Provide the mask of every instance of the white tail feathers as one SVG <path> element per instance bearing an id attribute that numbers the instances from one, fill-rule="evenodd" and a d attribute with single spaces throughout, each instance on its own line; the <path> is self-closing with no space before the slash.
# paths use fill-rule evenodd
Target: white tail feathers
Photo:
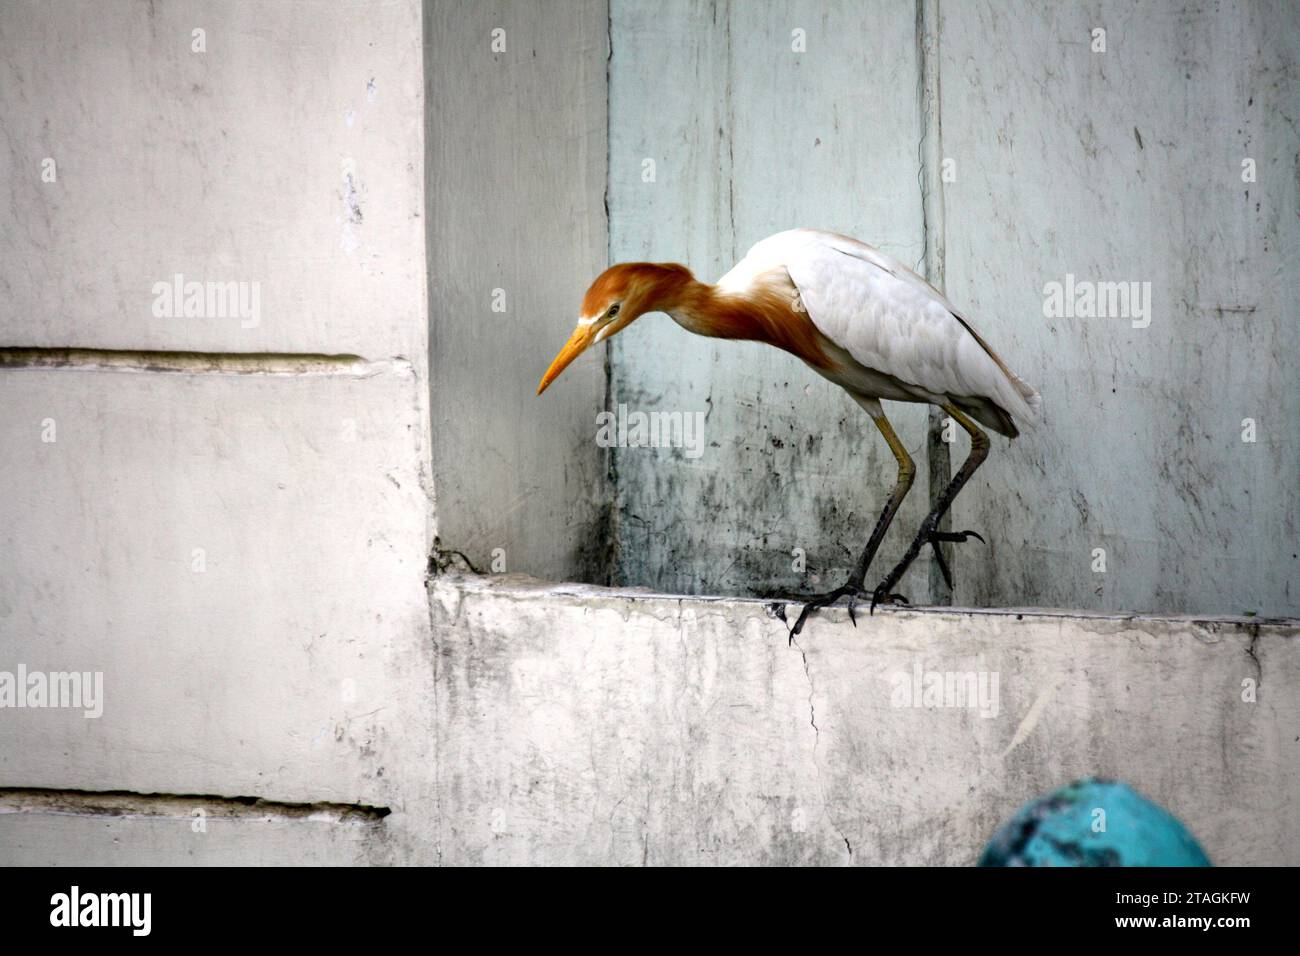
<path id="1" fill-rule="evenodd" d="M 1011 414 L 1027 426 L 1031 426 L 1036 422 L 1041 406 L 1041 396 L 1039 392 L 1008 369 L 999 359 L 999 365 L 1007 376 L 1021 401 L 1021 409 L 1012 408 L 1008 409 Z"/>
<path id="2" fill-rule="evenodd" d="M 1011 416 L 1027 426 L 1031 426 L 1036 422 L 1041 403 L 1041 396 L 1036 390 L 1012 371 L 1001 358 L 960 314 L 952 310 L 952 316 L 956 318 L 994 362 L 1006 377 L 1012 388 L 1004 390 L 999 388 L 999 402 Z"/>

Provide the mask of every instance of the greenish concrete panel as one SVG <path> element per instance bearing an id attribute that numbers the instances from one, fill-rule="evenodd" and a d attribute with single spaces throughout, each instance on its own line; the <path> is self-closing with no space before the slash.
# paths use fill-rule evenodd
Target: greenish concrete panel
<path id="1" fill-rule="evenodd" d="M 609 216 L 611 261 L 679 261 L 710 282 L 721 276 L 754 242 L 783 229 L 808 225 L 849 233 L 919 266 L 923 241 L 917 153 L 920 134 L 915 8 L 911 4 L 636 2 L 611 3 Z M 786 354 L 763 345 L 695 339 L 663 315 L 651 315 L 612 340 L 611 408 L 626 404 L 628 411 L 701 413 L 705 421 L 703 453 L 693 458 L 684 448 L 615 448 L 617 581 L 686 593 L 786 592 L 839 585 L 860 550 L 896 477 L 896 462 L 870 421 L 845 395 Z M 878 560 L 880 575 L 900 553 L 925 512 L 926 488 L 918 482 Z M 889 412 L 917 462 L 925 462 L 925 411 L 916 406 L 894 406 Z M 927 596 L 927 563 L 920 560 L 902 588 L 916 600 Z M 796 547 L 806 553 L 808 575 L 794 570 Z"/>
<path id="2" fill-rule="evenodd" d="M 1044 423 L 1008 448 L 1001 442 L 955 508 L 955 526 L 990 530 L 991 561 L 964 560 L 956 601 L 980 605 L 1008 604 L 1211 613 L 1296 614 L 1296 488 L 1300 486 L 1295 424 L 1300 407 L 1293 363 L 1297 350 L 1297 219 L 1294 118 L 1300 111 L 1296 69 L 1300 16 L 1291 2 L 1048 5 L 1002 2 L 945 4 L 939 32 L 942 154 L 954 162 L 955 181 L 944 183 L 948 293 L 970 310 L 1011 365 L 1044 393 Z M 1071 275 L 1078 281 L 1151 283 L 1151 318 L 1046 317 L 1044 287 Z M 1243 182 L 1243 159 L 1254 159 L 1257 182 Z M 1244 419 L 1255 420 L 1255 442 L 1243 441 Z M 1106 52 L 1095 49 L 1094 28 L 1105 29 Z M 1095 571 L 1095 548 L 1105 551 L 1105 572 Z"/>

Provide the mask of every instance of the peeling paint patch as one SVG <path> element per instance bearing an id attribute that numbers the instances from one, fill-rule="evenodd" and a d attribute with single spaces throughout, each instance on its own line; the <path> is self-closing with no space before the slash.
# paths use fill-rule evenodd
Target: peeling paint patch
<path id="1" fill-rule="evenodd" d="M 361 197 L 364 187 L 357 177 L 354 164 L 348 160 L 344 164 L 341 198 L 344 207 L 341 218 L 342 228 L 340 242 L 341 248 L 347 253 L 355 252 L 361 246 L 356 227 L 362 223 L 364 217 L 361 206 Z"/>

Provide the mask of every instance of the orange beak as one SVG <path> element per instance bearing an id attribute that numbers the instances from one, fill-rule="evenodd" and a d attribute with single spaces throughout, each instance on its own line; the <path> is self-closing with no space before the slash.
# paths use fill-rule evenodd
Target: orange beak
<path id="1" fill-rule="evenodd" d="M 593 325 L 588 324 L 578 326 L 558 354 L 542 378 L 537 391 L 538 396 L 549 386 L 574 359 L 589 347 L 594 338 Z"/>

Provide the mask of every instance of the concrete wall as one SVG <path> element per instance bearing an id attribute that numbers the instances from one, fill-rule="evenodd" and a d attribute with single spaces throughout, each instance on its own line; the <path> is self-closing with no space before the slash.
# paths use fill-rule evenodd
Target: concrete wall
<path id="1" fill-rule="evenodd" d="M 960 498 L 952 520 L 989 538 L 957 553 L 957 603 L 1295 615 L 1296 496 L 1300 462 L 1291 422 L 1300 396 L 1281 359 L 1297 348 L 1295 271 L 1285 260 L 1298 241 L 1292 130 L 1300 23 L 1294 5 L 1253 0 L 1215 5 L 1157 4 L 1143 17 L 1121 2 L 1067 8 L 1031 3 L 732 3 L 721 0 L 536 5 L 430 3 L 429 160 L 431 343 L 435 460 L 442 542 L 478 566 L 564 579 L 652 586 L 679 593 L 792 593 L 837 585 L 861 548 L 895 476 L 895 462 L 860 409 L 789 357 L 759 345 L 701 341 L 655 314 L 610 341 L 607 362 L 585 356 L 539 401 L 533 384 L 567 333 L 584 288 L 607 261 L 678 260 L 713 280 L 764 235 L 808 224 L 856 234 L 933 276 L 1045 398 L 1042 426 L 1010 444 L 996 438 L 993 457 Z M 928 482 L 918 481 L 877 561 L 882 574 L 906 545 L 938 488 L 967 451 L 964 435 L 950 448 L 928 435 L 925 409 L 898 405 L 889 410 Z M 1043 288 L 1070 275 L 1087 282 L 1150 282 L 1151 325 L 1135 329 L 1130 318 L 1048 318 Z M 597 447 L 596 413 L 621 408 L 704 416 L 704 449 Z M 951 601 L 924 554 L 901 587 L 914 601 Z M 504 29 L 505 50 L 483 55 L 481 36 Z M 1106 29 L 1106 52 L 1094 52 L 1093 28 Z M 1242 183 L 1244 158 L 1254 159 L 1256 182 Z M 494 289 L 504 293 L 505 313 L 492 312 Z"/>
<path id="2" fill-rule="evenodd" d="M 67 1 L 0 6 L 0 449 L 0 669 L 102 674 L 103 715 L 72 708 L 0 708 L 0 863 L 972 862 L 987 836 L 1027 798 L 1085 773 L 1120 776 L 1183 816 L 1218 863 L 1300 863 L 1295 621 L 885 609 L 853 630 L 838 611 L 815 618 L 796 646 L 762 603 L 445 575 L 423 581 L 434 534 L 487 567 L 494 553 L 548 577 L 660 577 L 677 590 L 797 585 L 787 551 L 805 546 L 815 571 L 849 560 L 892 468 L 851 406 L 777 356 L 748 345 L 714 349 L 653 318 L 627 333 L 613 356 L 610 399 L 707 411 L 711 446 L 701 460 L 621 448 L 611 463 L 591 438 L 607 385 L 601 355 L 575 367 L 541 403 L 528 398 L 602 258 L 605 151 L 615 253 L 680 258 L 712 277 L 753 238 L 811 216 L 938 267 L 986 304 L 1008 261 L 983 275 L 969 238 L 1032 217 L 986 197 L 1050 196 L 1040 179 L 953 194 L 1018 154 L 969 119 L 943 114 L 946 142 L 967 143 L 942 205 L 920 197 L 913 144 L 936 124 L 909 76 L 935 72 L 916 52 L 915 7 L 675 6 L 652 18 L 642 6 L 425 3 L 133 3 L 106 19 L 97 5 Z M 1072 398 L 1105 393 L 1048 365 L 1073 334 L 1086 354 L 1155 362 L 1150 344 L 1059 324 L 1053 338 L 989 327 L 1026 355 L 1053 415 L 1010 479 L 1048 483 L 1041 529 L 977 486 L 962 517 L 996 523 L 1000 579 L 965 562 L 958 594 L 1040 601 L 1082 587 L 1061 555 L 1057 577 L 1006 561 L 1006 540 L 1058 536 L 1063 556 L 1102 535 L 1125 582 L 1078 600 L 1179 603 L 1213 570 L 1215 603 L 1288 607 L 1286 564 L 1268 563 L 1279 542 L 1293 541 L 1294 444 L 1264 412 L 1246 487 L 1253 506 L 1225 514 L 1231 492 L 1177 478 L 1228 455 L 1212 430 L 1117 457 L 1142 475 L 1164 466 L 1190 504 L 1166 528 L 1183 547 L 1203 530 L 1242 560 L 1185 559 L 1113 545 L 1136 533 L 1144 486 L 1074 464 L 1111 447 L 1100 431 L 1059 425 Z M 1219 234 L 1257 246 L 1226 275 L 1209 268 L 1204 245 L 1186 268 L 1250 347 L 1211 337 L 1180 379 L 1126 379 L 1150 416 L 1199 389 L 1226 410 L 1230 396 L 1294 412 L 1295 390 L 1261 356 L 1295 341 L 1279 310 L 1296 297 L 1290 273 L 1278 272 L 1276 298 L 1244 301 L 1294 234 L 1294 185 L 1276 186 L 1289 147 L 1277 136 L 1292 64 L 1284 10 L 1252 8 L 1227 29 L 1258 92 L 1262 220 L 1219 221 Z M 997 713 L 892 706 L 890 677 L 914 669 L 998 675 Z M 257 317 L 158 315 L 156 286 L 175 276 L 258 288 Z M 1079 27 L 1067 14 L 963 6 L 971 28 L 1051 41 Z M 1119 179 L 1123 124 L 1094 120 L 1099 169 Z M 1142 169 L 1168 198 L 1200 169 L 1194 158 Z M 1113 229 L 1112 265 L 1128 241 L 1158 248 L 1162 234 L 1137 221 Z M 1191 52 L 1160 48 L 1153 63 L 1219 60 L 1169 23 Z M 1084 488 L 1095 524 L 1072 526 L 1065 488 Z M 913 408 L 898 417 L 910 448 L 925 446 L 925 415 Z M 843 423 L 809 444 L 804 417 L 811 406 Z M 1018 75 L 970 83 L 959 95 L 997 97 Z M 992 54 L 973 46 L 940 70 L 974 69 Z M 1058 77 L 1026 56 L 1029 87 Z M 1204 224 L 1189 213 L 1174 223 L 1188 242 Z M 808 52 L 786 53 L 793 28 L 807 29 Z M 1221 110 L 1198 104 L 1205 143 Z M 865 211 L 843 213 L 841 179 Z M 641 182 L 642 159 L 656 158 L 656 182 Z M 1163 148 L 1141 128 L 1140 156 Z M 1095 80 L 1066 74 L 1072 97 Z"/>
<path id="3" fill-rule="evenodd" d="M 378 4 L 124 3 L 10 3 L 0 13 L 0 449 L 0 671 L 99 672 L 103 680 L 103 716 L 87 719 L 78 708 L 0 709 L 0 862 L 345 861 L 386 853 L 370 816 L 360 828 L 330 812 L 331 805 L 390 808 L 386 832 L 396 830 L 432 742 L 431 659 L 424 577 L 430 534 L 422 156 L 423 110 L 420 6 L 408 0 Z M 157 315 L 155 285 L 180 273 L 188 280 L 245 283 L 260 296 L 257 317 Z M 110 789 L 139 794 L 126 809 L 101 814 L 91 793 Z M 207 830 L 195 831 L 192 810 L 207 813 Z M 54 160 L 54 181 L 42 180 L 45 158 Z"/>
<path id="4" fill-rule="evenodd" d="M 316 4 L 166 2 L 125 4 L 108 17 L 99 3 L 68 0 L 52 3 L 17 1 L 3 6 L 5 52 L 0 100 L 6 135 L 0 170 L 8 187 L 0 243 L 4 294 L 0 309 L 0 336 L 6 346 L 355 354 L 370 358 L 399 357 L 423 369 L 427 333 L 414 316 L 423 297 L 420 64 L 418 9 L 408 2 L 334 4 L 332 15 Z M 260 282 L 260 322 L 203 317 L 169 320 L 154 316 L 152 285 L 179 272 L 188 279 Z M 193 52 L 193 30 L 203 30 L 206 53 Z M 54 160 L 56 182 L 42 181 L 45 159 Z"/>
<path id="5" fill-rule="evenodd" d="M 680 261 L 710 282 L 727 270 L 753 242 L 781 229 L 814 224 L 866 238 L 909 263 L 922 255 L 922 215 L 916 152 L 921 129 L 914 8 L 909 4 L 822 3 L 756 4 L 682 1 L 671 3 L 612 2 L 610 169 L 611 260 Z M 814 576 L 841 579 L 855 560 L 896 476 L 896 462 L 868 418 L 851 401 L 786 354 L 755 344 L 697 340 L 661 314 L 643 320 L 612 341 L 611 407 L 624 403 L 633 411 L 677 410 L 705 415 L 705 453 L 690 459 L 683 449 L 615 448 L 617 580 L 683 593 L 748 593 L 784 588 L 788 593 L 812 582 L 794 571 L 793 548 L 803 548 Z M 894 419 L 907 447 L 924 455 L 926 412 L 916 407 L 900 410 Z M 900 515 L 900 523 L 916 527 L 925 513 L 925 484 Z M 794 29 L 806 31 L 807 52 L 792 52 Z M 924 595 L 924 561 L 907 583 Z M 893 561 L 907 544 L 899 540 L 881 559 Z M 653 181 L 647 181 L 645 160 L 654 161 Z"/>
<path id="6" fill-rule="evenodd" d="M 428 65 L 427 176 L 433 450 L 440 540 L 482 570 L 522 570 L 555 580 L 603 580 L 609 573 L 609 491 L 604 452 L 592 441 L 605 392 L 603 349 L 592 349 L 541 399 L 534 395 L 542 374 L 575 325 L 585 284 L 605 266 L 605 214 L 607 9 L 595 0 L 557 4 L 439 0 L 425 4 Z"/>
<path id="7" fill-rule="evenodd" d="M 759 601 L 685 599 L 573 586 L 566 597 L 529 580 L 443 580 L 432 587 L 438 670 L 440 859 L 447 863 L 696 864 L 972 864 L 991 834 L 1023 803 L 1076 777 L 1096 774 L 1121 778 L 1183 818 L 1217 865 L 1300 864 L 1300 754 L 1297 623 L 1018 612 L 880 610 L 853 629 L 842 610 L 814 618 L 794 645 L 785 626 Z M 909 683 L 917 667 L 923 672 L 986 674 L 987 708 L 897 706 L 896 674 Z M 1245 702 L 1243 680 L 1258 688 L 1254 703 Z"/>
<path id="8" fill-rule="evenodd" d="M 1299 239 L 1294 148 L 1300 15 L 1294 4 L 1265 2 L 1053 5 L 1036 3 L 668 3 L 613 0 L 609 171 L 611 259 L 671 259 L 715 279 L 756 239 L 796 224 L 845 230 L 937 275 L 1011 365 L 1044 393 L 1044 424 L 1012 445 L 995 438 L 992 458 L 958 502 L 953 526 L 984 531 L 989 546 L 967 545 L 958 556 L 957 603 L 1199 612 L 1297 614 L 1296 497 L 1300 466 L 1294 422 L 1300 395 L 1284 358 L 1297 352 L 1295 248 Z M 611 406 L 707 413 L 707 450 L 693 461 L 677 450 L 616 449 L 616 580 L 686 593 L 791 592 L 841 582 L 894 481 L 894 461 L 861 410 L 787 356 L 760 346 L 701 342 L 656 315 L 613 340 Z M 1091 281 L 1150 281 L 1154 305 L 1150 327 L 1137 329 L 1125 318 L 1047 319 L 1043 286 L 1068 274 Z M 927 502 L 924 481 L 918 483 L 878 561 L 881 575 L 913 533 Z M 894 405 L 901 435 L 926 474 L 924 412 Z M 932 598 L 922 564 L 902 588 L 916 601 Z M 809 576 L 792 570 L 793 548 L 807 551 Z M 1092 52 L 1092 27 L 1107 29 L 1107 52 Z M 1258 182 L 1243 184 L 1241 161 L 1255 159 Z M 790 51 L 795 29 L 806 31 L 806 53 Z M 1245 418 L 1256 421 L 1256 442 L 1241 441 Z M 655 182 L 641 178 L 645 158 L 656 161 Z M 937 185 L 923 220 L 922 186 Z M 1093 571 L 1097 547 L 1106 551 L 1106 572 Z M 966 452 L 964 435 L 952 450 L 954 467 Z"/>
<path id="9" fill-rule="evenodd" d="M 1294 3 L 1250 1 L 1231 3 L 1088 4 L 943 4 L 940 32 L 942 154 L 956 159 L 957 180 L 944 188 L 948 288 L 1043 393 L 1046 413 L 1040 432 L 995 454 L 956 510 L 956 526 L 993 529 L 992 561 L 964 560 L 958 602 L 1294 615 L 1300 605 L 1296 487 L 1300 487 L 1300 389 L 1288 359 L 1300 350 L 1296 253 L 1300 240 L 1294 118 L 1300 110 L 1300 9 Z M 1043 318 L 1043 286 L 1070 273 L 1080 279 L 1151 282 L 1153 307 L 1148 328 L 1123 318 Z M 1106 28 L 1106 53 L 1091 52 L 1090 29 Z M 1095 548 L 1106 550 L 1106 573 L 1091 570 Z M 1257 182 L 1242 182 L 1244 158 L 1254 159 Z M 1256 422 L 1255 442 L 1243 442 L 1243 419 Z"/>
<path id="10" fill-rule="evenodd" d="M 842 610 L 823 613 L 793 645 L 773 607 L 758 601 L 686 598 L 575 585 L 560 588 L 520 576 L 439 577 L 430 586 L 433 630 L 431 749 L 417 757 L 412 739 L 379 735 L 370 742 L 390 772 L 360 793 L 392 796 L 394 813 L 383 817 L 371 806 L 268 802 L 251 806 L 222 797 L 0 792 L 0 860 L 17 863 L 242 863 L 971 865 L 988 838 L 1022 803 L 1073 778 L 1095 774 L 1123 779 L 1182 818 L 1218 865 L 1300 864 L 1300 770 L 1294 731 L 1300 711 L 1293 675 L 1300 664 L 1300 629 L 1294 621 L 1174 618 L 1025 611 L 883 609 L 853 629 Z M 973 674 L 986 691 L 973 705 L 911 706 L 899 694 L 920 669 L 922 677 Z M 398 695 L 383 702 L 384 711 L 412 713 L 420 703 Z"/>

